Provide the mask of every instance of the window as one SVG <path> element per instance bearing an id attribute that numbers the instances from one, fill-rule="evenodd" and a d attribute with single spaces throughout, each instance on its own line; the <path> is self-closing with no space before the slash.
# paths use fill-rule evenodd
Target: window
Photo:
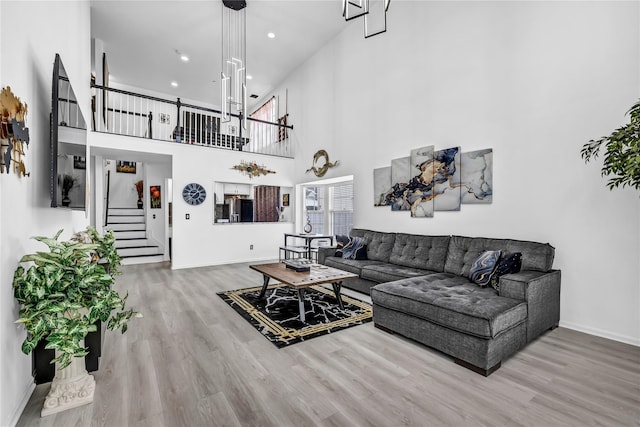
<path id="1" fill-rule="evenodd" d="M 311 224 L 313 233 L 322 234 L 326 231 L 325 225 L 324 214 L 324 187 L 305 187 L 304 189 L 305 199 L 305 225 L 307 222 Z"/>
<path id="2" fill-rule="evenodd" d="M 349 182 L 341 185 L 335 185 L 328 188 L 330 193 L 330 217 L 329 217 L 333 234 L 340 235 L 348 235 L 353 225 L 353 183 Z"/>
<path id="3" fill-rule="evenodd" d="M 264 147 L 278 141 L 279 135 L 279 127 L 259 122 L 249 121 L 251 141 L 255 147 Z M 275 97 L 272 97 L 261 106 L 248 117 L 273 123 L 277 121 L 277 105 Z"/>
<path id="4" fill-rule="evenodd" d="M 352 228 L 353 224 L 353 183 L 351 181 L 332 184 L 308 186 L 303 186 L 304 196 L 304 225 L 308 221 L 312 227 L 312 233 L 325 234 L 340 234 L 347 235 Z"/>

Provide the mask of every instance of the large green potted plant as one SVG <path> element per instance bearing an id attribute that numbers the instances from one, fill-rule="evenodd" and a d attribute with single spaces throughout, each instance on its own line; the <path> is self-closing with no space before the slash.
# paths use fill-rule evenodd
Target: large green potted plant
<path id="1" fill-rule="evenodd" d="M 606 184 L 610 190 L 619 186 L 623 188 L 628 185 L 633 188 L 640 189 L 640 100 L 626 113 L 630 116 L 630 122 L 614 131 L 609 135 L 596 140 L 592 140 L 583 146 L 581 153 L 582 158 L 587 162 L 598 157 L 600 150 L 604 144 L 605 149 L 604 162 L 601 171 L 601 176 L 611 176 Z"/>
<path id="2" fill-rule="evenodd" d="M 37 237 L 33 239 L 45 244 L 49 250 L 25 255 L 14 273 L 13 287 L 15 297 L 20 304 L 18 323 L 23 323 L 28 334 L 22 344 L 22 352 L 30 354 L 43 339 L 47 342 L 45 348 L 55 350 L 56 376 L 43 408 L 42 416 L 90 402 L 93 398 L 94 380 L 78 361 L 89 353 L 84 346 L 84 339 L 89 332 L 96 331 L 96 322 L 100 321 L 112 330 L 120 328 L 123 334 L 131 317 L 142 317 L 132 309 L 125 309 L 126 295 L 122 297 L 112 286 L 120 264 L 115 248 L 115 240 L 109 231 L 103 238 L 91 226 L 84 232 L 76 233 L 70 241 L 58 241 L 62 229 L 53 238 Z M 109 263 L 108 272 L 104 266 Z M 27 268 L 22 264 L 30 264 Z"/>
<path id="3" fill-rule="evenodd" d="M 111 330 L 120 328 L 124 334 L 127 329 L 127 322 L 133 317 L 142 317 L 132 309 L 125 309 L 126 296 L 122 297 L 111 287 L 120 264 L 110 236 L 102 240 L 93 229 L 89 229 L 87 233 L 95 243 L 89 243 L 78 241 L 58 241 L 62 229 L 53 238 L 41 237 L 33 238 L 48 246 L 48 251 L 25 255 L 15 271 L 13 284 L 14 294 L 21 306 L 17 322 L 25 325 L 27 336 L 22 345 L 22 351 L 28 355 L 41 339 L 47 340 L 47 348 L 56 350 L 57 354 L 54 360 L 63 368 L 69 365 L 72 357 L 84 357 L 88 352 L 78 344 L 90 331 L 94 331 L 96 321 L 101 320 Z M 110 272 L 105 271 L 105 266 L 98 263 L 101 252 L 107 256 L 110 264 Z M 22 263 L 32 263 L 26 270 Z"/>

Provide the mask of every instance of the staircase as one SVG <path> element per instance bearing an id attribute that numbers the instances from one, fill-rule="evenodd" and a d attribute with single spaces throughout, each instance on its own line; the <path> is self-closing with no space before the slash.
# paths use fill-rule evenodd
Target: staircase
<path id="1" fill-rule="evenodd" d="M 109 208 L 106 228 L 113 231 L 116 239 L 115 245 L 124 265 L 160 262 L 164 260 L 164 256 L 159 247 L 150 242 L 146 236 L 146 226 L 144 213 L 144 209 L 116 208 Z"/>

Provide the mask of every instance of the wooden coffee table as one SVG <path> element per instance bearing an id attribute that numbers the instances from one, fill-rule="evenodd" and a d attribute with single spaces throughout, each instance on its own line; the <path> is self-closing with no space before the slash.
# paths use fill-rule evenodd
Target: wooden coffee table
<path id="1" fill-rule="evenodd" d="M 269 264 L 251 265 L 248 267 L 263 274 L 263 286 L 259 297 L 264 299 L 270 278 L 280 281 L 284 285 L 297 289 L 298 296 L 300 319 L 303 323 L 305 320 L 304 297 L 304 290 L 309 286 L 331 283 L 335 294 L 338 305 L 342 309 L 343 305 L 340 293 L 343 280 L 358 277 L 357 275 L 338 269 L 317 264 L 312 264 L 309 272 L 297 272 L 291 269 L 287 269 L 284 263 L 273 263 Z"/>

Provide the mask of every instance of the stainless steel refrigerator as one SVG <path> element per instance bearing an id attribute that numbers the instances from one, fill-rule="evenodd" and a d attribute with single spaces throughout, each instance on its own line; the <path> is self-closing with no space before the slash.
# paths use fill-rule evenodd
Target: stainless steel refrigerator
<path id="1" fill-rule="evenodd" d="M 235 207 L 234 212 L 239 214 L 239 222 L 253 222 L 254 218 L 253 205 L 253 199 L 235 199 Z"/>

